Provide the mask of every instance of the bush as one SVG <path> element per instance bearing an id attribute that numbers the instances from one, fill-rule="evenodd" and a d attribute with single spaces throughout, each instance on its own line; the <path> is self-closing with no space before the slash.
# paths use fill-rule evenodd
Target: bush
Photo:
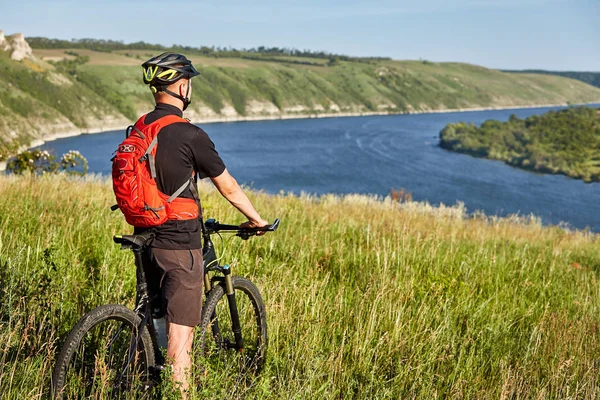
<path id="1" fill-rule="evenodd" d="M 14 158 L 7 163 L 7 170 L 12 173 L 20 175 L 25 173 L 42 174 L 64 172 L 68 174 L 84 176 L 88 170 L 88 161 L 77 151 L 72 150 L 66 153 L 57 161 L 57 157 L 46 150 L 34 149 L 36 150 L 28 150 L 20 153 Z"/>

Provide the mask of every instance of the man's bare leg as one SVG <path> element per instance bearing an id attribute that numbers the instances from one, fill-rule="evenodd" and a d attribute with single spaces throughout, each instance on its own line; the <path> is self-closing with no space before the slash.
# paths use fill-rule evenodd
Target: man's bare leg
<path id="1" fill-rule="evenodd" d="M 187 398 L 187 391 L 189 387 L 189 371 L 191 371 L 191 353 L 193 338 L 193 327 L 171 323 L 167 323 L 168 340 L 167 357 L 172 363 L 173 371 L 173 377 L 175 382 L 180 384 L 180 389 L 184 400 Z"/>

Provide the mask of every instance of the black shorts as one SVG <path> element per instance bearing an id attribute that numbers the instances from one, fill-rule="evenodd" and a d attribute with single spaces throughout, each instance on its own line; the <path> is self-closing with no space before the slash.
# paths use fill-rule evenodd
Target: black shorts
<path id="1" fill-rule="evenodd" d="M 203 294 L 203 262 L 201 249 L 185 250 L 173 250 L 154 248 L 150 248 L 145 264 L 145 270 L 149 293 L 154 310 L 160 307 L 168 322 L 188 326 L 194 326 L 200 324 Z"/>

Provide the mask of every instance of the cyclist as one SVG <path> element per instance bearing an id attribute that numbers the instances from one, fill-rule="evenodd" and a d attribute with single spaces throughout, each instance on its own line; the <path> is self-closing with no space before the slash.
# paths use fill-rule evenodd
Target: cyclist
<path id="1" fill-rule="evenodd" d="M 173 367 L 173 379 L 179 383 L 184 399 L 188 388 L 188 372 L 191 367 L 190 355 L 193 337 L 193 327 L 200 322 L 202 301 L 203 269 L 200 214 L 201 208 L 197 193 L 196 178 L 177 197 L 196 200 L 195 211 L 172 216 L 163 224 L 153 229 L 156 235 L 150 246 L 146 272 L 150 295 L 157 299 L 165 315 L 168 335 L 167 356 Z M 268 221 L 262 219 L 236 181 L 229 173 L 206 132 L 182 119 L 182 121 L 161 127 L 158 137 L 155 163 L 157 188 L 169 196 L 179 190 L 182 182 L 194 175 L 198 178 L 210 178 L 220 193 L 248 219 L 241 227 L 260 227 L 268 225 Z M 191 101 L 192 91 L 192 78 L 200 74 L 183 54 L 163 53 L 143 63 L 144 83 L 150 86 L 156 103 L 155 109 L 143 117 L 143 124 L 148 125 L 165 116 L 174 115 L 181 117 Z M 135 228 L 137 234 L 145 229 Z"/>

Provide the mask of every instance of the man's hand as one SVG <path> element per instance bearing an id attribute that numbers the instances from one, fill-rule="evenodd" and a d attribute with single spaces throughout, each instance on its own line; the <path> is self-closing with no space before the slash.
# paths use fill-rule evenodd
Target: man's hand
<path id="1" fill-rule="evenodd" d="M 269 222 L 265 220 L 261 219 L 257 220 L 250 220 L 245 222 L 240 225 L 240 228 L 257 228 L 269 226 Z M 262 231 L 260 231 L 256 233 L 258 234 L 256 235 L 262 235 L 266 232 Z"/>

